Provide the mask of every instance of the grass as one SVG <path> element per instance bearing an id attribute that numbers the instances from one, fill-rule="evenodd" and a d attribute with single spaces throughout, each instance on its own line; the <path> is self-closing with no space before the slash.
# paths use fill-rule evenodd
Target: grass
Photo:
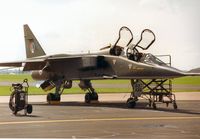
<path id="1" fill-rule="evenodd" d="M 196 77 L 185 77 L 173 79 L 173 82 L 172 80 L 173 84 L 191 85 L 200 85 L 200 77 L 194 76 Z"/>
<path id="2" fill-rule="evenodd" d="M 0 82 L 17 82 L 21 83 L 25 78 L 27 78 L 29 82 L 34 82 L 30 74 L 11 75 L 10 75 L 4 74 L 6 75 L 0 75 Z M 173 80 L 172 82 L 173 84 L 182 85 L 193 85 L 197 86 L 200 85 L 200 77 L 181 77 L 183 78 L 178 78 Z M 104 93 L 117 93 L 126 92 L 130 92 L 132 91 L 131 88 L 95 88 L 97 92 Z M 100 84 L 130 84 L 130 81 L 128 80 L 94 80 L 93 83 Z M 29 87 L 29 91 L 31 95 L 39 95 L 48 94 L 42 90 L 42 89 L 34 87 Z M 64 94 L 77 94 L 84 93 L 84 91 L 77 87 L 69 89 L 65 89 Z M 10 93 L 10 86 L 0 86 L 0 95 L 9 95 Z M 172 91 L 181 92 L 192 92 L 189 90 L 174 90 Z M 196 90 L 196 91 L 200 91 L 200 90 Z M 52 92 L 54 91 L 53 89 Z M 77 80 L 76 82 L 78 82 Z"/>
<path id="3" fill-rule="evenodd" d="M 1 74 L 0 77 L 0 82 L 8 81 L 9 82 L 21 82 L 26 78 L 27 78 L 29 82 L 34 82 L 34 80 L 32 79 L 30 74 L 25 74 L 13 75 L 5 74 Z M 200 85 L 200 77 L 196 77 L 198 76 L 194 77 L 185 77 L 173 79 L 173 84 L 179 84 L 196 85 Z M 106 84 L 127 84 L 131 82 L 128 80 L 120 80 L 114 79 L 116 80 L 96 80 L 92 81 L 93 83 Z"/>
<path id="4" fill-rule="evenodd" d="M 0 82 L 21 82 L 26 78 L 27 78 L 29 82 L 33 82 L 33 79 L 32 79 L 30 74 L 24 74 L 14 75 L 4 74 L 0 74 Z"/>

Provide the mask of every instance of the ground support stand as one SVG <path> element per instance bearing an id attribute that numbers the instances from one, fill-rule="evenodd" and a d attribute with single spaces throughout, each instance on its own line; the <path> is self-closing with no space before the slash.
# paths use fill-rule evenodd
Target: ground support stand
<path id="1" fill-rule="evenodd" d="M 169 103 L 170 104 L 173 104 L 173 108 L 176 109 L 178 108 L 176 103 L 176 99 L 175 94 L 172 93 L 172 81 L 169 79 L 154 79 L 148 80 L 134 79 L 136 80 L 131 80 L 131 84 L 133 88 L 133 90 L 130 97 L 127 101 L 127 106 L 130 107 L 134 107 L 136 104 L 136 100 L 137 102 L 139 97 L 140 97 L 145 99 L 149 101 L 149 107 L 151 107 L 155 109 L 157 109 L 157 104 L 161 103 L 165 103 L 168 108 Z"/>

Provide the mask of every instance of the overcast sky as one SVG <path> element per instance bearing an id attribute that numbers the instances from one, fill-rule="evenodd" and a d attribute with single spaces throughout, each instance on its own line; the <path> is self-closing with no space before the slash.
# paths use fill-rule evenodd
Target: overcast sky
<path id="1" fill-rule="evenodd" d="M 24 60 L 25 58 L 24 38 L 23 31 L 23 24 L 28 24 L 41 44 L 47 54 L 66 53 L 69 51 L 78 51 L 97 50 L 109 44 L 109 43 L 113 44 L 118 36 L 118 31 L 121 26 L 127 26 L 133 30 L 133 34 L 137 36 L 145 27 L 150 29 L 156 34 L 156 43 L 147 51 L 156 54 L 172 54 L 172 64 L 173 66 L 183 70 L 188 70 L 193 68 L 200 67 L 200 13 L 199 9 L 200 5 L 200 0 L 0 0 L 0 62 L 7 61 Z"/>

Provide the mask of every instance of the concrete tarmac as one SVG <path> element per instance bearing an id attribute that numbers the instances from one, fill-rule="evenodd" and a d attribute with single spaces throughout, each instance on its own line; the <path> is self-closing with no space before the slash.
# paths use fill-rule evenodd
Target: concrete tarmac
<path id="1" fill-rule="evenodd" d="M 128 109 L 125 104 L 126 94 L 121 94 L 121 98 L 116 97 L 116 94 L 105 94 L 101 96 L 100 93 L 100 102 L 96 102 L 91 104 L 85 104 L 81 98 L 84 95 L 73 95 L 73 97 L 68 100 L 63 99 L 60 105 L 49 105 L 44 101 L 39 101 L 35 100 L 30 102 L 33 106 L 33 113 L 27 116 L 23 116 L 23 111 L 19 112 L 18 116 L 13 116 L 6 102 L 0 103 L 0 138 L 12 138 L 10 137 L 19 138 L 45 138 L 85 138 L 137 138 L 142 139 L 146 138 L 151 139 L 166 139 L 170 138 L 185 139 L 191 138 L 192 139 L 200 139 L 200 100 L 194 99 L 187 100 L 183 99 L 178 99 L 177 103 L 178 105 L 178 110 L 174 110 L 171 104 L 168 108 L 163 104 L 158 105 L 158 109 L 156 110 L 148 107 L 146 101 L 142 100 L 138 102 L 135 109 Z M 29 100 L 31 100 L 30 96 Z"/>
<path id="2" fill-rule="evenodd" d="M 130 93 L 106 93 L 104 94 L 98 94 L 99 96 L 99 100 L 102 101 L 124 101 L 124 104 L 130 96 Z M 178 100 L 200 100 L 200 92 L 177 92 L 179 93 L 175 93 L 177 101 Z M 85 94 L 68 94 L 66 95 L 62 95 L 61 100 L 62 101 L 78 101 L 83 102 Z M 29 102 L 46 102 L 46 95 L 29 95 Z M 0 96 L 0 103 L 8 103 L 10 97 L 8 96 Z"/>

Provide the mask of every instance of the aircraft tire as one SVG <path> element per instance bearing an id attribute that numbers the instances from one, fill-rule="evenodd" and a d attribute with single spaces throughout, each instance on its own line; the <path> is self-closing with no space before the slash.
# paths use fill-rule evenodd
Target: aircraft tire
<path id="1" fill-rule="evenodd" d="M 31 104 L 28 104 L 27 107 L 27 113 L 30 114 L 32 113 L 33 108 Z"/>
<path id="2" fill-rule="evenodd" d="M 95 91 L 93 94 L 92 92 L 92 100 L 94 100 L 98 101 L 98 95 Z"/>
<path id="3" fill-rule="evenodd" d="M 53 98 L 55 97 L 53 93 L 48 93 L 47 98 L 47 102 L 49 102 L 55 99 Z"/>
<path id="4" fill-rule="evenodd" d="M 50 92 L 47 96 L 47 102 L 56 101 L 60 101 L 61 97 L 60 99 L 60 96 L 56 96 L 55 94 L 51 93 Z"/>
<path id="5" fill-rule="evenodd" d="M 85 94 L 85 103 L 90 103 L 92 99 L 92 94 L 88 92 L 88 93 Z"/>
<path id="6" fill-rule="evenodd" d="M 135 102 L 133 98 L 128 98 L 127 103 L 127 107 L 130 108 L 134 108 L 136 105 L 136 100 Z"/>

